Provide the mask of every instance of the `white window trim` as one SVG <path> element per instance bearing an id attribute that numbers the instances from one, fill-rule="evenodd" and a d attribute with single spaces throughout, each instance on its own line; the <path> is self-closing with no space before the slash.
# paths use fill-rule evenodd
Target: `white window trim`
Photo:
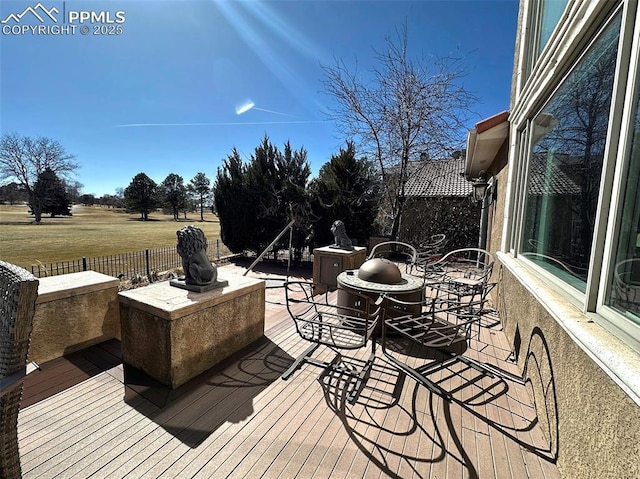
<path id="1" fill-rule="evenodd" d="M 553 33 L 527 78 L 524 64 L 520 62 L 518 66 L 520 78 L 522 82 L 517 94 L 511 114 L 511 118 L 526 118 L 532 103 L 541 96 L 550 97 L 557 87 L 556 79 L 565 77 L 567 72 L 561 73 L 576 63 L 575 52 L 580 50 L 582 36 L 577 33 L 592 31 L 601 27 L 603 11 L 609 14 L 617 8 L 613 8 L 624 1 L 616 2 L 597 2 L 586 0 L 570 0 L 559 22 L 558 27 Z M 525 13 L 526 16 L 533 15 L 530 7 Z M 526 44 L 526 37 L 521 37 L 521 43 Z M 526 51 L 521 49 L 520 55 L 527 55 Z M 532 21 L 526 17 L 527 22 Z"/>
<path id="2" fill-rule="evenodd" d="M 598 219 L 594 228 L 586 290 L 585 311 L 595 312 L 602 280 L 608 267 L 605 263 L 613 256 L 613 245 L 608 222 L 612 220 L 610 212 L 616 211 L 617 204 L 612 201 L 612 192 L 620 190 L 620 177 L 616 184 L 613 180 L 615 175 L 619 177 L 623 166 L 628 156 L 628 148 L 619 149 L 620 143 L 628 133 L 621 131 L 623 125 L 630 126 L 628 118 L 625 122 L 630 110 L 628 99 L 635 98 L 627 96 L 628 92 L 627 80 L 630 69 L 631 54 L 636 10 L 636 6 L 626 2 L 623 6 L 619 46 L 617 55 L 616 66 L 604 158 L 603 162 L 596 215 Z"/>
<path id="3" fill-rule="evenodd" d="M 625 77 L 634 79 L 624 88 L 623 82 L 619 82 L 622 90 L 626 90 L 625 97 L 634 101 L 628 101 L 618 110 L 622 112 L 619 125 L 614 125 L 612 130 L 620 132 L 620 136 L 617 140 L 617 145 L 621 145 L 617 152 L 609 162 L 610 173 L 613 177 L 611 191 L 602 193 L 610 195 L 609 213 L 620 211 L 621 204 L 624 200 L 623 192 L 628 164 L 625 160 L 630 157 L 632 145 L 636 110 L 638 106 L 635 102 L 640 103 L 640 21 L 636 21 L 634 28 L 621 32 L 624 40 L 623 45 L 628 46 L 631 50 L 627 58 L 630 58 L 628 71 L 622 73 Z M 597 287 L 598 294 L 594 301 L 594 307 L 588 309 L 599 313 L 593 317 L 597 322 L 614 334 L 623 336 L 628 341 L 634 344 L 635 348 L 640 350 L 640 325 L 627 319 L 606 304 L 607 293 L 614 278 L 615 270 L 614 250 L 618 243 L 620 218 L 615 214 L 609 214 L 603 241 L 604 245 L 600 278 Z M 622 25 L 629 25 L 632 20 L 628 20 Z M 632 10 L 638 7 L 635 1 Z M 629 15 L 636 12 L 624 12 Z"/>

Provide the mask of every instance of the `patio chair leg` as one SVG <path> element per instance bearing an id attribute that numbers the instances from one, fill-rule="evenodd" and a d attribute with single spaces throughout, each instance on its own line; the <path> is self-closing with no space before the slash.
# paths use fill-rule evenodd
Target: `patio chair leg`
<path id="1" fill-rule="evenodd" d="M 523 377 L 518 376 L 514 374 L 492 365 L 473 359 L 462 356 L 458 358 L 471 367 L 487 375 L 492 378 L 496 376 L 502 379 L 511 381 L 521 385 L 525 385 L 526 381 Z"/>
<path id="2" fill-rule="evenodd" d="M 375 357 L 375 353 L 372 353 L 363 367 L 359 374 L 355 376 L 356 380 L 352 388 L 347 396 L 347 400 L 350 404 L 354 404 L 359 396 L 362 389 L 367 381 L 374 363 Z"/>
<path id="3" fill-rule="evenodd" d="M 427 378 L 414 369 L 408 366 L 386 352 L 385 357 L 392 362 L 394 366 L 402 372 L 411 377 L 419 383 L 423 385 L 433 393 L 447 399 L 451 399 L 451 394 Z"/>
<path id="4" fill-rule="evenodd" d="M 284 380 L 288 380 L 295 371 L 300 368 L 303 363 L 308 361 L 310 355 L 320 346 L 317 344 L 312 344 L 299 356 L 298 356 L 291 366 L 282 374 L 281 378 Z"/>

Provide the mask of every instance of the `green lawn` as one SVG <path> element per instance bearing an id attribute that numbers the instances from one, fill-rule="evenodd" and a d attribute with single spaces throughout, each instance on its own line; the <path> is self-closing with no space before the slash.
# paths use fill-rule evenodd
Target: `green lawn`
<path id="1" fill-rule="evenodd" d="M 220 229 L 217 217 L 209 212 L 205 212 L 205 222 L 200 222 L 200 213 L 192 213 L 185 219 L 175 222 L 170 215 L 165 215 L 158 211 L 150 216 L 150 220 L 144 222 L 139 220 L 140 215 L 131 215 L 118 210 L 99 207 L 74 206 L 71 217 L 51 218 L 44 216 L 40 225 L 33 223 L 33 217 L 29 215 L 27 206 L 0 205 L 0 259 L 26 268 L 39 263 L 47 264 L 52 262 L 79 259 L 83 257 L 96 257 L 176 245 L 176 231 L 188 224 L 193 224 L 202 229 L 210 242 L 219 239 Z"/>

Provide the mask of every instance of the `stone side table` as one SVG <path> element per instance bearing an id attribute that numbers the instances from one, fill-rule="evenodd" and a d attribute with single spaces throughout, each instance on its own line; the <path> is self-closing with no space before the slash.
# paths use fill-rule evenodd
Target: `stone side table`
<path id="1" fill-rule="evenodd" d="M 234 275 L 227 275 L 228 286 L 203 293 L 197 293 L 171 286 L 168 282 L 157 283 L 149 286 L 119 293 L 120 308 L 122 361 L 139 369 L 171 388 L 176 388 L 262 336 L 264 332 L 265 312 L 265 281 Z"/>

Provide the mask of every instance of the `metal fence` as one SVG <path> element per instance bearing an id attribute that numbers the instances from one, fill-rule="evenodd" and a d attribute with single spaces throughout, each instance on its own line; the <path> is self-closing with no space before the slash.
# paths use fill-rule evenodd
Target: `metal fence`
<path id="1" fill-rule="evenodd" d="M 90 270 L 127 280 L 139 276 L 145 276 L 149 277 L 153 274 L 170 270 L 182 266 L 181 258 L 177 252 L 176 246 L 158 248 L 107 256 L 89 258 L 85 257 L 75 260 L 63 261 L 47 264 L 31 265 L 31 271 L 34 276 L 39 277 L 52 276 Z M 230 258 L 235 256 L 220 240 L 208 242 L 207 253 L 211 261 L 215 263 L 225 262 Z"/>

